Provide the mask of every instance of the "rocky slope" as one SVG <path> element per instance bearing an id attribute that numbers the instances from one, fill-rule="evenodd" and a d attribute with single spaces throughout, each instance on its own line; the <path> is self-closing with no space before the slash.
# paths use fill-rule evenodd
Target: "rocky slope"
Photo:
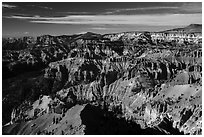
<path id="1" fill-rule="evenodd" d="M 171 31 L 159 32 L 131 32 L 101 35 L 88 32 L 85 34 L 69 36 L 53 36 L 47 35 L 38 37 L 33 47 L 18 51 L 3 50 L 3 71 L 6 75 L 3 81 L 3 133 L 6 134 L 154 134 L 202 134 L 202 38 L 200 32 L 195 34 L 185 30 L 190 28 L 197 27 L 197 25 L 191 25 L 177 32 L 173 36 Z M 22 72 L 19 69 L 28 71 L 26 76 L 17 74 Z M 8 76 L 12 71 L 16 76 Z M 6 104 L 9 104 L 9 109 L 6 110 Z M 9 113 L 12 117 L 5 117 Z M 15 100 L 12 98 L 21 98 Z M 93 116 L 95 121 L 91 120 Z"/>

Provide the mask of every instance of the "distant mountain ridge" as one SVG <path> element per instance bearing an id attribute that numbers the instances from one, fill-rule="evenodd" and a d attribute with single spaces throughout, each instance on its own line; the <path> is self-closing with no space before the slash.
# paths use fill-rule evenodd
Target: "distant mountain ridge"
<path id="1" fill-rule="evenodd" d="M 190 24 L 189 26 L 182 28 L 177 28 L 164 31 L 160 31 L 165 33 L 167 32 L 168 33 L 176 33 L 180 32 L 193 33 L 202 33 L 202 24 Z"/>
<path id="2" fill-rule="evenodd" d="M 132 33 L 136 32 L 141 33 L 150 33 L 153 31 L 128 31 L 126 32 L 109 33 L 104 34 L 100 34 L 93 32 L 88 32 L 79 34 L 65 35 L 67 34 L 56 36 L 51 35 L 47 34 L 38 36 L 36 37 L 62 37 L 66 38 L 64 37 L 69 37 L 74 40 L 81 39 L 99 39 L 106 35 L 116 34 L 127 33 Z M 182 28 L 175 28 L 167 30 L 159 31 L 155 31 L 155 33 L 202 33 L 202 24 L 191 24 L 187 26 Z M 5 39 L 16 39 L 14 38 L 2 38 Z M 27 36 L 19 38 L 20 39 L 26 38 Z M 29 37 L 33 37 L 31 36 L 29 36 Z"/>

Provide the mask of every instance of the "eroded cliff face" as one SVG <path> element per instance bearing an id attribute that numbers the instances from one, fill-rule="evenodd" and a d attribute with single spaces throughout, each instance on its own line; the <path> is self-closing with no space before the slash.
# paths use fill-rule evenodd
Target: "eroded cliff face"
<path id="1" fill-rule="evenodd" d="M 173 127 L 178 129 L 186 134 L 193 134 L 201 131 L 201 125 L 202 109 L 201 105 L 202 101 L 201 97 L 202 95 L 201 71 L 197 68 L 201 68 L 201 62 L 197 64 L 193 63 L 187 63 L 183 60 L 180 62 L 176 59 L 169 61 L 164 58 L 159 60 L 145 59 L 141 58 L 134 62 L 133 68 L 131 64 L 120 62 L 104 62 L 107 64 L 102 66 L 107 66 L 111 69 L 101 69 L 98 80 L 87 82 L 85 78 L 89 75 L 82 76 L 84 83 L 61 89 L 56 95 L 60 100 L 64 101 L 72 95 L 74 99 L 86 102 L 98 102 L 102 107 L 112 111 L 120 112 L 123 117 L 130 119 L 141 125 L 142 128 L 153 127 L 157 126 L 166 118 L 173 122 Z M 196 68 L 193 72 L 190 68 Z M 114 71 L 110 68 L 114 66 Z M 81 72 L 78 68 L 76 72 Z M 119 67 L 124 64 L 124 67 Z M 197 61 L 201 59 L 197 58 Z"/>
<path id="2" fill-rule="evenodd" d="M 90 134 L 94 133 L 99 134 L 105 134 L 107 129 L 101 129 L 103 133 L 98 131 L 97 126 L 93 126 L 95 122 L 91 121 L 84 121 L 86 113 L 97 107 L 97 113 L 94 109 L 95 118 L 100 120 L 96 123 L 108 124 L 101 121 L 111 117 L 116 118 L 115 121 L 127 122 L 128 130 L 134 127 L 142 132 L 137 132 L 131 131 L 132 134 L 145 134 L 149 131 L 153 131 L 158 134 L 202 134 L 202 53 L 200 43 L 195 40 L 189 42 L 189 44 L 177 42 L 177 46 L 174 46 L 174 38 L 161 41 L 161 36 L 155 41 L 155 34 L 146 32 L 140 33 L 123 33 L 102 35 L 98 35 L 90 33 L 78 36 L 73 36 L 73 38 L 55 37 L 47 36 L 42 38 L 38 38 L 38 43 L 48 45 L 45 49 L 50 49 L 55 41 L 64 41 L 69 39 L 69 45 L 63 46 L 66 50 L 59 52 L 62 57 L 56 57 L 56 60 L 48 59 L 47 54 L 50 58 L 58 54 L 51 53 L 49 54 L 45 52 L 45 59 L 40 55 L 40 60 L 49 64 L 44 70 L 44 73 L 33 86 L 35 89 L 31 93 L 37 98 L 33 100 L 27 99 L 21 103 L 12 110 L 10 123 L 4 126 L 3 131 L 6 134 Z M 109 134 L 117 134 L 116 132 L 106 132 Z M 121 127 L 116 127 L 118 134 Z M 61 46 L 55 45 L 59 50 Z M 186 33 L 181 36 L 189 36 Z M 54 48 L 54 52 L 59 51 Z M 17 132 L 16 128 L 20 129 Z M 128 135 L 128 132 L 123 133 Z M 100 115 L 97 114 L 101 111 Z"/>

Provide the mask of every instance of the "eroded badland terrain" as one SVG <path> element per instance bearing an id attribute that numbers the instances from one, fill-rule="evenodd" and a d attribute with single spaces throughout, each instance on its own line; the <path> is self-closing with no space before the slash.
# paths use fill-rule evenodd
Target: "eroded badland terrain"
<path id="1" fill-rule="evenodd" d="M 40 36 L 35 39 L 31 37 L 26 37 L 18 39 L 3 39 L 2 63 L 3 67 L 2 113 L 3 127 L 3 134 L 47 134 L 51 135 L 56 134 L 202 134 L 202 26 L 197 24 L 192 24 L 186 27 L 159 32 L 128 32 L 102 35 L 89 32 L 84 34 L 55 36 L 46 35 Z"/>

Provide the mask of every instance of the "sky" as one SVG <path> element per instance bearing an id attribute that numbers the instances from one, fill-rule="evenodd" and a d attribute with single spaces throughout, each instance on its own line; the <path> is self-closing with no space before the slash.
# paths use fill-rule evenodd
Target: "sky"
<path id="1" fill-rule="evenodd" d="M 202 24 L 202 2 L 133 2 L 26 2 L 2 2 L 2 31 L 3 37 L 33 36 L 46 35 L 44 34 L 57 35 L 67 35 L 83 33 L 88 32 L 93 32 L 102 34 L 109 33 L 132 31 L 159 31 L 174 28 L 187 26 L 191 24 Z"/>

